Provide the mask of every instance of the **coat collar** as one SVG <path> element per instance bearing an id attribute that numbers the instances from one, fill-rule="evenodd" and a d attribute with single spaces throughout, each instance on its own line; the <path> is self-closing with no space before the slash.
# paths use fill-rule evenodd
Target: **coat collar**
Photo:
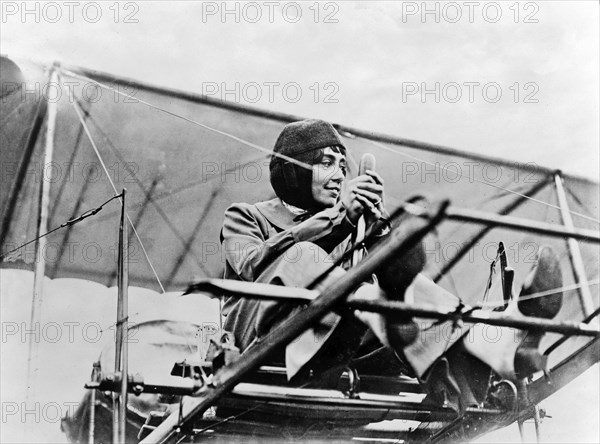
<path id="1" fill-rule="evenodd" d="M 283 205 L 282 201 L 278 197 L 267 201 L 256 203 L 255 205 L 258 210 L 272 225 L 284 230 L 292 228 L 298 224 L 297 218 L 298 216 L 293 213 Z"/>

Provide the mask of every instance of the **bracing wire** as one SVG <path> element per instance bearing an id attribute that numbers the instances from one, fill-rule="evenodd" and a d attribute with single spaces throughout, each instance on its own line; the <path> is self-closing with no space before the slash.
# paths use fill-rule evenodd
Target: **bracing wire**
<path id="1" fill-rule="evenodd" d="M 546 296 L 561 292 L 573 290 L 586 286 L 593 286 L 600 285 L 600 279 L 592 281 L 588 281 L 587 283 L 577 283 L 568 285 L 531 294 L 523 297 L 519 297 L 518 301 L 523 301 L 540 298 Z M 504 302 L 486 302 L 480 305 L 486 307 L 504 306 Z"/>
<path id="2" fill-rule="evenodd" d="M 74 98 L 71 89 L 67 88 L 69 95 L 69 99 L 75 111 L 95 153 L 115 193 L 115 194 L 119 194 L 99 151 L 94 141 L 77 102 Z M 145 257 L 153 273 L 162 292 L 166 292 L 151 260 L 132 221 L 128 213 L 126 212 L 127 219 L 139 243 Z M 118 200 L 122 203 L 122 198 Z M 60 81 L 62 84 L 62 77 Z"/>
<path id="3" fill-rule="evenodd" d="M 14 115 L 20 111 L 21 109 L 26 103 L 25 101 L 21 101 L 17 106 L 0 121 L 0 123 L 4 128 L 5 123 Z M 0 99 L 4 101 L 4 98 Z"/>
<path id="4" fill-rule="evenodd" d="M 113 196 L 107 200 L 99 206 L 92 209 L 86 211 L 79 216 L 75 217 L 48 231 L 40 235 L 1 255 L 0 254 L 0 259 L 2 259 L 24 247 L 62 228 L 70 226 L 75 224 L 91 216 L 93 216 L 103 209 L 104 206 L 113 200 L 121 197 L 122 193 L 117 195 Z"/>
<path id="5" fill-rule="evenodd" d="M 94 124 L 97 131 L 104 139 L 107 145 L 123 164 L 125 169 L 131 176 L 142 191 L 146 200 L 150 202 L 154 207 L 159 215 L 164 221 L 168 227 L 178 240 L 185 246 L 187 242 L 166 213 L 164 211 L 161 206 L 155 202 L 156 197 L 152 197 L 144 187 L 142 183 L 138 178 L 134 171 L 130 167 L 127 162 L 122 156 L 112 141 L 99 125 L 92 115 L 88 113 L 88 119 Z M 201 262 L 197 261 L 197 264 L 207 275 L 208 273 Z"/>
<path id="6" fill-rule="evenodd" d="M 68 76 L 80 79 L 97 84 L 100 87 L 111 91 L 129 99 L 143 104 L 149 107 L 172 116 L 183 120 L 187 122 L 236 141 L 242 144 L 273 156 L 278 157 L 308 170 L 312 170 L 312 166 L 289 156 L 280 153 L 276 153 L 269 149 L 265 148 L 234 135 L 209 126 L 187 117 L 181 115 L 130 95 L 90 78 L 73 72 L 68 70 L 62 69 L 61 71 Z"/>
<path id="7" fill-rule="evenodd" d="M 392 153 L 410 158 L 431 166 L 442 171 L 449 171 L 453 174 L 457 174 L 461 178 L 466 178 L 472 181 L 480 183 L 503 191 L 507 193 L 513 194 L 540 204 L 560 210 L 563 210 L 559 206 L 546 202 L 516 191 L 482 180 L 478 179 L 467 174 L 466 175 L 459 171 L 447 168 L 447 167 L 434 163 L 413 155 L 392 148 L 375 141 L 368 139 L 364 139 L 373 145 Z M 569 213 L 574 215 L 596 223 L 600 225 L 600 221 L 584 214 L 569 210 Z"/>

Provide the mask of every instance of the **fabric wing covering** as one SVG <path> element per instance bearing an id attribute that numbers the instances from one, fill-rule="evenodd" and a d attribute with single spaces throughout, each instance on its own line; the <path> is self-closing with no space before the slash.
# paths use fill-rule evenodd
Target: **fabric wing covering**
<path id="1" fill-rule="evenodd" d="M 21 70 L 27 74 L 26 84 L 20 82 L 18 69 L 12 71 L 12 90 L 3 75 L 1 114 L 2 165 L 3 184 L 0 190 L 2 214 L 2 254 L 36 237 L 41 182 L 50 181 L 49 230 L 105 202 L 115 193 L 75 109 L 82 109 L 84 121 L 118 192 L 127 187 L 127 210 L 165 291 L 183 290 L 195 277 L 221 277 L 224 258 L 218 238 L 224 211 L 232 202 L 255 202 L 273 197 L 268 174 L 269 153 L 284 124 L 302 117 L 273 113 L 188 93 L 164 89 L 80 68 L 59 68 L 61 85 L 47 85 L 47 68 L 21 62 Z M 351 174 L 356 174 L 358 160 L 366 151 L 375 154 L 378 171 L 385 180 L 389 210 L 410 196 L 422 194 L 434 199 L 449 198 L 453 206 L 498 213 L 514 207 L 509 215 L 562 225 L 553 170 L 536 166 L 500 160 L 339 126 L 351 155 Z M 116 199 L 90 218 L 49 235 L 45 253 L 47 276 L 88 279 L 109 286 L 116 285 L 117 246 L 120 205 Z M 500 240 L 506 246 L 509 263 L 515 268 L 517 290 L 530 269 L 539 245 L 550 244 L 561 256 L 566 286 L 575 283 L 566 240 L 494 227 L 482 235 L 455 266 L 445 273 L 439 283 L 471 305 L 481 301 Z M 470 240 L 485 228 L 479 225 L 444 221 L 435 233 L 427 236 L 427 274 L 434 278 Z M 598 184 L 582 178 L 563 175 L 568 203 L 576 227 L 598 230 Z M 136 235 L 130 230 L 130 285 L 161 290 Z M 45 129 L 47 118 L 36 132 L 36 113 L 42 108 L 44 90 L 57 104 L 56 138 L 52 165 L 44 165 Z M 1 267 L 33 269 L 35 247 L 34 243 L 1 259 Z M 588 280 L 597 284 L 599 261 L 597 244 L 579 241 Z M 560 319 L 583 320 L 577 289 L 567 291 Z M 598 306 L 598 284 L 590 286 L 594 307 Z M 9 69 L 11 61 L 2 57 L 2 70 Z M 499 282 L 495 279 L 492 293 L 498 294 Z M 28 156 L 28 141 L 34 143 Z M 19 168 L 25 172 L 19 181 Z"/>

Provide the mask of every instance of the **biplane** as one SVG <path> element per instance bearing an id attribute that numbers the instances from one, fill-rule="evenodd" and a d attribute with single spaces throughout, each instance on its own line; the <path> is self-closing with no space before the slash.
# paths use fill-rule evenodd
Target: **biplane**
<path id="1" fill-rule="evenodd" d="M 544 414 L 537 405 L 600 360 L 599 299 L 599 244 L 598 183 L 534 164 L 523 164 L 335 124 L 349 148 L 351 169 L 355 174 L 359 156 L 373 152 L 386 185 L 390 210 L 413 223 L 397 225 L 390 241 L 378 246 L 335 285 L 323 292 L 221 280 L 224 259 L 218 237 L 224 210 L 234 201 L 255 202 L 273 195 L 267 176 L 272 143 L 284 125 L 301 118 L 151 85 L 87 69 L 57 64 L 46 66 L 2 58 L 2 154 L 3 170 L 1 235 L 2 271 L 16 269 L 34 272 L 31 323 L 39 322 L 46 277 L 86 279 L 110 287 L 117 302 L 115 342 L 103 349 L 97 361 L 88 363 L 93 371 L 80 407 L 62 420 L 63 429 L 71 442 L 220 442 L 293 441 L 454 442 L 474 439 L 488 432 L 533 418 L 537 429 Z M 478 362 L 463 377 L 477 381 L 476 403 L 457 407 L 450 402 L 433 402 L 416 375 L 386 375 L 347 367 L 331 387 L 289 387 L 283 367 L 265 364 L 272 350 L 291 342 L 317 319 L 341 304 L 355 287 L 392 256 L 404 254 L 420 242 L 427 259 L 423 273 L 457 297 L 449 304 L 378 303 L 356 300 L 351 307 L 398 316 L 422 318 L 433 331 L 451 336 L 466 325 L 497 331 L 545 333 L 539 345 L 541 368 L 517 378 L 505 378 Z M 129 325 L 128 294 L 135 286 L 162 293 L 169 304 L 187 298 L 218 298 L 229 296 L 293 301 L 306 307 L 299 314 L 283 322 L 272 336 L 240 355 L 220 329 L 218 314 L 212 323 L 168 320 L 159 313 L 143 322 Z M 563 305 L 554 319 L 515 315 L 509 310 L 542 245 L 549 245 L 558 255 L 564 283 L 552 292 L 563 292 Z M 411 195 L 435 196 L 434 204 L 424 207 L 410 202 Z M 127 341 L 134 330 L 137 341 Z"/>

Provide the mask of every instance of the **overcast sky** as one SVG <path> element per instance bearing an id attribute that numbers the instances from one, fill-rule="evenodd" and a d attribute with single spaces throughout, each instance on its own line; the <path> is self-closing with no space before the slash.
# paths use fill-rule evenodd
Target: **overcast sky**
<path id="1" fill-rule="evenodd" d="M 29 5 L 30 12 L 24 15 L 22 2 L 4 2 L 1 32 L 2 54 L 79 65 L 162 85 L 299 115 L 319 117 L 357 127 L 526 162 L 533 162 L 597 180 L 599 175 L 599 78 L 599 17 L 597 1 L 552 2 L 474 2 L 428 3 L 424 9 L 421 2 L 338 2 L 314 3 L 262 2 L 227 4 L 228 14 L 221 2 L 128 2 L 115 7 L 112 2 L 91 5 L 78 1 L 72 8 L 59 1 L 45 7 Z"/>

